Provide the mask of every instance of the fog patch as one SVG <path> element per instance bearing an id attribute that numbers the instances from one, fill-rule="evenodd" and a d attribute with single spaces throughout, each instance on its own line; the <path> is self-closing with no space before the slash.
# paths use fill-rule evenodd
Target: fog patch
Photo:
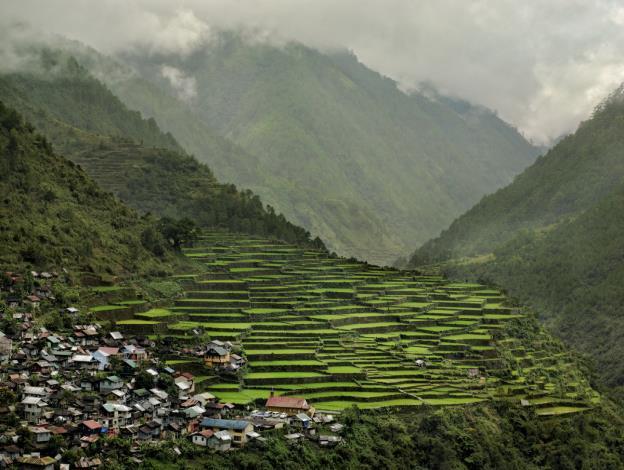
<path id="1" fill-rule="evenodd" d="M 197 95 L 197 83 L 195 78 L 184 74 L 184 72 L 174 67 L 167 65 L 162 65 L 160 68 L 160 72 L 163 78 L 165 78 L 176 94 L 178 98 L 188 103 L 192 102 Z"/>

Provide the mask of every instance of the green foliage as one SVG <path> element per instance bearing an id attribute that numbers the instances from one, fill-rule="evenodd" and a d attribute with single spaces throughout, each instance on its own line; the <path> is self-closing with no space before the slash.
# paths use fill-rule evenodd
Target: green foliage
<path id="1" fill-rule="evenodd" d="M 265 445 L 250 444 L 242 451 L 208 455 L 184 445 L 179 447 L 187 459 L 186 468 L 229 469 L 322 469 L 326 468 L 371 469 L 500 469 L 528 469 L 551 468 L 569 469 L 588 468 L 620 468 L 624 463 L 624 455 L 622 418 L 606 405 L 594 411 L 568 418 L 539 419 L 529 411 L 503 403 L 495 404 L 439 409 L 425 407 L 415 412 L 362 412 L 356 409 L 347 410 L 340 416 L 346 427 L 342 432 L 345 442 L 334 449 L 318 449 L 315 444 L 307 442 L 288 445 L 281 436 L 269 437 Z M 172 468 L 173 459 L 152 458 L 147 468 L 165 469 Z"/>
<path id="2" fill-rule="evenodd" d="M 44 138 L 34 133 L 31 126 L 21 121 L 16 112 L 0 103 L 0 191 L 3 195 L 0 205 L 0 261 L 7 267 L 65 268 L 102 275 L 140 273 L 169 270 L 141 245 L 139 235 L 152 221 L 139 219 L 136 212 L 123 205 L 111 195 L 102 191 L 85 173 L 69 161 L 53 153 Z M 73 301 L 73 293 L 60 290 L 61 303 Z M 51 191 L 55 198 L 43 197 Z"/>
<path id="3" fill-rule="evenodd" d="M 519 230 L 545 229 L 594 206 L 619 186 L 624 175 L 624 160 L 621 155 L 624 144 L 624 104 L 620 91 L 598 108 L 591 119 L 581 124 L 576 133 L 565 138 L 514 180 L 512 184 L 486 197 L 456 221 L 438 237 L 428 242 L 414 254 L 413 265 L 492 252 L 498 246 L 517 237 Z"/>
<path id="4" fill-rule="evenodd" d="M 58 311 L 54 311 L 46 317 L 45 326 L 46 328 L 53 331 L 61 331 L 65 329 L 65 324 L 61 315 Z"/>
<path id="5" fill-rule="evenodd" d="M 173 219 L 193 219 L 199 226 L 227 228 L 231 230 L 274 237 L 291 242 L 323 247 L 320 239 L 312 240 L 307 231 L 288 222 L 283 215 L 263 206 L 259 198 L 250 191 L 240 191 L 232 184 L 219 184 L 210 169 L 184 153 L 170 135 L 160 132 L 153 119 L 143 120 L 138 112 L 128 110 L 108 89 L 81 69 L 79 74 L 68 71 L 62 60 L 57 58 L 55 74 L 43 75 L 36 70 L 22 73 L 0 75 L 0 95 L 12 105 L 19 108 L 56 147 L 86 170 L 104 189 L 112 192 L 139 211 Z M 167 243 L 149 223 L 139 233 L 141 244 L 155 256 L 162 257 L 168 250 Z M 38 246 L 24 246 L 23 256 L 35 264 L 40 264 Z M 42 199 L 51 203 L 57 196 L 58 191 L 41 184 Z M 80 248 L 83 256 L 90 257 L 88 238 Z M 54 55 L 66 56 L 55 50 Z"/>
<path id="6" fill-rule="evenodd" d="M 480 279 L 500 285 L 524 303 L 533 306 L 552 329 L 570 345 L 591 356 L 604 383 L 613 386 L 624 385 L 624 345 L 621 340 L 624 324 L 620 309 L 624 298 L 624 266 L 622 262 L 624 218 L 621 208 L 624 204 L 624 160 L 621 155 L 624 144 L 624 106 L 621 89 L 596 109 L 592 118 L 581 125 L 575 134 L 566 138 L 515 180 L 513 184 L 488 197 L 456 221 L 438 238 L 427 243 L 415 253 L 411 260 L 412 266 L 446 261 L 444 269 L 450 275 L 464 279 Z"/>
<path id="7" fill-rule="evenodd" d="M 157 387 L 163 390 L 173 397 L 177 397 L 178 393 L 178 390 L 175 384 L 173 377 L 167 374 L 160 374 L 157 380 Z"/>
<path id="8" fill-rule="evenodd" d="M 11 405 L 15 403 L 17 398 L 16 394 L 11 390 L 6 388 L 2 388 L 1 390 L 0 388 L 0 406 L 4 406 L 3 407 Z"/>
<path id="9" fill-rule="evenodd" d="M 156 298 L 173 298 L 179 296 L 183 291 L 182 287 L 178 282 L 174 281 L 158 280 L 160 281 L 151 281 L 145 284 L 144 288 L 145 287 L 149 294 Z"/>
<path id="10" fill-rule="evenodd" d="M 156 118 L 186 149 L 211 166 L 219 179 L 248 187 L 291 220 L 317 234 L 335 251 L 378 262 L 388 262 L 417 242 L 427 240 L 487 192 L 509 182 L 512 177 L 532 162 L 537 152 L 518 133 L 487 110 L 439 96 L 428 98 L 419 93 L 405 94 L 397 88 L 396 83 L 368 69 L 351 54 L 324 54 L 294 43 L 278 48 L 263 43 L 249 44 L 234 35 L 223 35 L 218 41 L 187 57 L 155 56 L 126 56 L 125 60 L 138 68 L 145 81 L 130 73 L 101 74 L 116 95 L 132 107 Z M 197 95 L 189 104 L 171 97 L 177 93 L 159 72 L 162 64 L 173 65 L 197 81 Z M 114 68 L 110 60 L 89 52 L 78 59 L 94 70 Z"/>
<path id="11" fill-rule="evenodd" d="M 5 102 L 10 102 L 24 113 L 34 103 L 37 105 L 34 119 L 29 116 L 37 127 L 46 134 L 46 120 L 53 120 L 65 123 L 76 131 L 80 129 L 90 133 L 126 138 L 152 146 L 162 147 L 178 151 L 182 150 L 173 137 L 162 132 L 153 119 L 145 120 L 138 111 L 130 111 L 104 87 L 94 87 L 87 71 L 70 55 L 58 49 L 49 49 L 45 47 L 39 50 L 35 48 L 24 52 L 34 60 L 27 72 L 0 76 L 0 87 Z"/>
<path id="12" fill-rule="evenodd" d="M 148 390 L 154 387 L 154 377 L 145 370 L 140 370 L 135 376 L 135 389 L 146 389 Z"/>
<path id="13" fill-rule="evenodd" d="M 13 319 L 12 315 L 2 315 L 2 318 L 0 320 L 0 330 L 7 335 L 12 336 L 18 333 L 19 326 L 16 319 Z"/>
<path id="14" fill-rule="evenodd" d="M 168 217 L 163 217 L 159 222 L 158 227 L 162 235 L 176 251 L 180 251 L 183 244 L 191 245 L 196 239 L 198 235 L 198 228 L 193 220 L 186 218 L 175 220 Z"/>

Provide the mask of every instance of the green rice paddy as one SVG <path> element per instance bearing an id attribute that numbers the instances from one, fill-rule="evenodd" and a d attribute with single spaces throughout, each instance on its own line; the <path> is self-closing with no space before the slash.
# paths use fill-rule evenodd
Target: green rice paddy
<path id="1" fill-rule="evenodd" d="M 507 325 L 522 320 L 524 313 L 506 303 L 501 291 L 474 283 L 449 283 L 444 277 L 371 266 L 272 241 L 221 232 L 206 232 L 185 254 L 205 263 L 207 272 L 180 278 L 187 295 L 166 308 L 152 309 L 116 323 L 121 328 L 145 328 L 147 333 L 193 338 L 231 340 L 237 342 L 249 361 L 236 382 L 211 383 L 208 389 L 222 401 L 245 405 L 266 400 L 272 388 L 276 393 L 306 397 L 316 409 L 339 411 L 355 404 L 362 408 L 430 406 L 463 406 L 487 400 L 506 400 L 527 403 L 543 416 L 584 411 L 600 398 L 582 379 L 555 380 L 554 376 L 565 377 L 570 361 L 565 353 L 534 350 L 519 338 L 506 336 Z M 204 376 L 216 375 L 208 368 Z"/>

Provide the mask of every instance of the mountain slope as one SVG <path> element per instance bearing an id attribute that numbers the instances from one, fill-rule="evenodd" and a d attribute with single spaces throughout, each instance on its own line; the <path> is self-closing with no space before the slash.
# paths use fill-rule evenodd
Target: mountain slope
<path id="1" fill-rule="evenodd" d="M 575 220 L 563 222 L 542 235 L 526 235 L 495 249 L 495 259 L 485 264 L 466 265 L 450 268 L 449 272 L 458 277 L 472 277 L 493 280 L 506 288 L 510 294 L 538 308 L 548 325 L 571 345 L 584 352 L 592 355 L 603 380 L 609 385 L 624 385 L 624 364 L 621 359 L 624 354 L 624 317 L 622 309 L 624 302 L 624 240 L 621 235 L 624 231 L 624 183 L 595 206 L 581 214 Z"/>
<path id="2" fill-rule="evenodd" d="M 154 229 L 154 221 L 148 218 L 139 218 L 138 214 L 98 187 L 95 182 L 73 163 L 54 153 L 50 145 L 42 136 L 35 134 L 31 125 L 25 124 L 17 113 L 0 102 L 0 192 L 4 195 L 0 210 L 0 261 L 5 268 L 19 268 L 27 266 L 59 270 L 63 268 L 99 276 L 154 274 L 171 271 L 172 254 L 164 252 L 160 258 L 144 247 L 141 241 L 142 234 Z"/>
<path id="3" fill-rule="evenodd" d="M 603 380 L 609 385 L 624 385 L 624 368 L 621 359 L 623 353 L 624 319 L 621 306 L 624 300 L 624 240 L 621 235 L 624 228 L 624 220 L 621 209 L 624 199 L 624 102 L 621 88 L 595 110 L 594 115 L 522 174 L 509 186 L 486 198 L 456 221 L 436 239 L 429 241 L 415 252 L 410 261 L 411 267 L 443 262 L 445 272 L 461 278 L 479 278 L 497 283 L 524 302 L 536 307 L 545 321 L 567 342 L 593 357 Z"/>
<path id="4" fill-rule="evenodd" d="M 513 238 L 518 230 L 546 226 L 591 207 L 618 186 L 624 176 L 624 105 L 622 101 L 622 91 L 618 90 L 596 110 L 592 118 L 581 124 L 576 132 L 564 139 L 514 180 L 512 184 L 486 197 L 456 221 L 438 237 L 426 243 L 416 254 L 417 264 L 424 264 L 429 259 L 435 262 L 446 259 L 487 253 L 495 246 Z"/>
<path id="5" fill-rule="evenodd" d="M 79 163 L 106 189 L 114 193 L 136 209 L 168 217 L 188 217 L 205 227 L 221 227 L 275 237 L 293 242 L 321 246 L 320 240 L 312 241 L 305 230 L 292 224 L 269 208 L 264 208 L 258 197 L 247 191 L 238 191 L 235 187 L 218 183 L 210 169 L 184 153 L 175 140 L 169 134 L 163 134 L 153 120 L 144 120 L 138 113 L 129 110 L 99 82 L 92 77 L 70 56 L 58 51 L 43 50 L 42 70 L 9 73 L 0 75 L 0 96 L 24 112 L 43 133 L 70 158 Z"/>
<path id="6" fill-rule="evenodd" d="M 239 153 L 214 169 L 218 177 L 238 183 L 240 178 L 267 201 L 295 221 L 319 235 L 333 248 L 343 253 L 385 263 L 415 240 L 424 241 L 438 231 L 485 193 L 509 182 L 513 176 L 532 162 L 536 152 L 518 133 L 486 110 L 450 100 L 400 92 L 394 82 L 368 69 L 347 53 L 328 55 L 294 44 L 279 48 L 264 44 L 250 45 L 233 36 L 222 36 L 219 41 L 185 58 L 136 54 L 123 58 L 141 72 L 142 76 L 174 95 L 178 91 L 162 74 L 163 63 L 196 82 L 196 96 L 188 101 L 189 115 L 199 117 L 206 125 L 259 158 L 249 160 Z M 133 106 L 163 122 L 171 121 L 163 107 L 154 105 L 155 98 L 147 93 L 125 92 L 123 85 L 110 83 L 111 87 L 127 99 L 134 98 Z M 198 152 L 202 145 L 172 127 L 166 127 L 201 159 L 210 162 L 211 155 Z M 249 175 L 248 167 L 260 169 Z"/>

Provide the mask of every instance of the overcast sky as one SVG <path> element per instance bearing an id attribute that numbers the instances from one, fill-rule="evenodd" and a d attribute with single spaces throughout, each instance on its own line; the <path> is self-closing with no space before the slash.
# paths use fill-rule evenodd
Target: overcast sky
<path id="1" fill-rule="evenodd" d="M 0 7 L 0 18 L 27 21 L 32 25 L 78 39 L 107 53 L 113 53 L 137 46 L 185 54 L 209 40 L 217 29 L 243 28 L 256 31 L 257 36 L 278 43 L 294 39 L 320 49 L 349 48 L 368 66 L 397 80 L 404 89 L 417 88 L 419 83 L 429 81 L 444 92 L 491 108 L 539 144 L 575 128 L 601 99 L 624 80 L 624 0 L 245 0 L 37 0 L 20 0 L 14 2 L 4 1 Z"/>

